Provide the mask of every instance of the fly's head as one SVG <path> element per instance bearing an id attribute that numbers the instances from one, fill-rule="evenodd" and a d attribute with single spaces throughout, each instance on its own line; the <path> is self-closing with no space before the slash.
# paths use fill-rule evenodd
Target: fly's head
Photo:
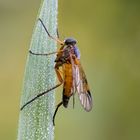
<path id="1" fill-rule="evenodd" d="M 74 45 L 78 42 L 73 38 L 68 38 L 64 40 L 64 44 L 68 46 L 72 46 L 70 47 L 74 46 L 76 46 Z"/>

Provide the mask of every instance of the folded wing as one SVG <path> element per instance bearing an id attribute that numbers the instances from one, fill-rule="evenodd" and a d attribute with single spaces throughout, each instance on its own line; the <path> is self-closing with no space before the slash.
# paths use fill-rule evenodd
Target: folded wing
<path id="1" fill-rule="evenodd" d="M 80 101 L 81 104 L 85 110 L 89 112 L 92 108 L 92 98 L 89 88 L 88 83 L 86 77 L 86 76 L 82 67 L 81 64 L 77 64 L 79 65 L 75 66 L 75 77 L 76 87 Z"/>

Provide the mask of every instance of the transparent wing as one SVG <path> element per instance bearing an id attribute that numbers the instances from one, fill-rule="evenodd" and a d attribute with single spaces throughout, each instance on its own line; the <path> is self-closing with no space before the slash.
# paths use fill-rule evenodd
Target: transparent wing
<path id="1" fill-rule="evenodd" d="M 75 65 L 75 79 L 76 87 L 78 94 L 81 104 L 86 111 L 90 111 L 92 108 L 92 98 L 89 88 L 88 83 L 86 77 L 86 76 L 82 67 L 81 64 L 77 64 L 79 65 Z"/>

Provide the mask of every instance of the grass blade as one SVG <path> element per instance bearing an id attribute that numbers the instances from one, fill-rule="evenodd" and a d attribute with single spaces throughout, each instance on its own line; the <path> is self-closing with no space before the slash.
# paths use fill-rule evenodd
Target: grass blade
<path id="1" fill-rule="evenodd" d="M 54 138 L 54 129 L 52 121 L 54 110 L 55 97 L 54 96 L 54 91 L 52 91 L 47 94 L 41 97 L 25 107 L 22 111 L 20 111 L 19 121 L 18 136 L 17 140 L 53 140 Z M 54 70 L 54 63 L 55 55 L 43 56 L 37 56 L 29 54 L 28 54 L 26 66 L 25 71 L 23 87 L 21 101 L 21 106 L 38 94 L 54 86 L 56 78 Z M 32 36 L 32 38 L 30 46 L 30 50 L 37 53 L 47 53 L 56 51 L 56 42 L 48 37 L 45 31 L 40 22 L 38 22 L 38 18 L 41 18 L 44 23 L 48 29 L 49 33 L 53 36 L 56 36 L 57 32 L 57 0 L 43 0 L 37 18 L 34 30 Z"/>

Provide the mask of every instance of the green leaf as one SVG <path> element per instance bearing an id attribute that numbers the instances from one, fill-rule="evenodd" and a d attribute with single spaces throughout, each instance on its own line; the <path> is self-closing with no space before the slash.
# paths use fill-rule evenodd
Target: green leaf
<path id="1" fill-rule="evenodd" d="M 53 140 L 54 138 L 54 129 L 52 119 L 53 118 L 55 99 L 54 94 L 54 90 L 41 97 L 25 107 L 22 111 L 20 111 L 19 123 L 18 134 L 18 140 Z M 31 99 L 35 97 L 36 95 L 45 91 L 49 89 L 55 85 L 56 78 L 54 68 L 54 63 L 55 55 L 43 56 L 31 55 L 33 54 L 28 53 L 28 56 L 25 70 L 25 74 L 22 93 L 20 108 L 22 106 Z M 44 0 L 42 2 L 36 22 L 32 37 L 30 48 L 33 52 L 38 53 L 48 53 L 56 51 L 56 42 L 50 38 L 49 38 L 44 29 L 42 25 L 38 20 L 38 18 L 41 18 L 47 28 L 49 32 L 52 36 L 56 36 L 57 24 L 57 0 Z"/>

